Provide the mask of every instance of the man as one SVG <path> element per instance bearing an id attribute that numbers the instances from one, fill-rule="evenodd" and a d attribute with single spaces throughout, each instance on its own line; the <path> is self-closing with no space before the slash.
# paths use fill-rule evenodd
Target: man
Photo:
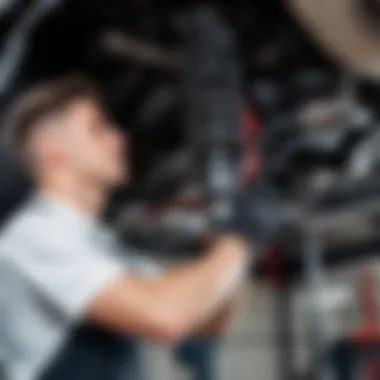
<path id="1" fill-rule="evenodd" d="M 227 317 L 229 304 L 236 294 L 243 279 L 249 258 L 244 240 L 233 232 L 223 234 L 212 243 L 202 259 L 177 269 L 172 269 L 153 276 L 134 258 L 122 257 L 117 243 L 98 221 L 110 191 L 128 179 L 128 167 L 126 163 L 123 139 L 105 115 L 98 93 L 88 81 L 80 77 L 73 76 L 44 84 L 32 89 L 17 101 L 4 128 L 9 132 L 10 142 L 14 156 L 21 163 L 35 185 L 35 194 L 12 218 L 4 228 L 0 241 L 0 341 L 5 352 L 5 363 L 11 380 L 56 380 L 61 379 L 80 380 L 132 380 L 140 379 L 136 339 L 148 339 L 171 345 L 198 331 L 210 332 L 209 325 L 215 330 Z"/>

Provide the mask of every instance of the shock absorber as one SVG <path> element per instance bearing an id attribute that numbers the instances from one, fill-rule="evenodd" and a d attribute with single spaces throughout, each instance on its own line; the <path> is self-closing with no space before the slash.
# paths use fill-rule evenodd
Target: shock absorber
<path id="1" fill-rule="evenodd" d="M 210 5 L 196 4 L 187 8 L 184 18 L 186 21 L 182 29 L 185 39 L 185 73 L 183 82 L 184 88 L 186 116 L 185 128 L 197 168 L 197 172 L 205 186 L 205 193 L 208 205 L 209 219 L 213 227 L 217 228 L 230 218 L 233 211 L 233 201 L 239 188 L 240 179 L 238 170 L 241 157 L 240 115 L 242 110 L 241 81 L 241 71 L 234 34 L 227 22 L 219 12 Z"/>

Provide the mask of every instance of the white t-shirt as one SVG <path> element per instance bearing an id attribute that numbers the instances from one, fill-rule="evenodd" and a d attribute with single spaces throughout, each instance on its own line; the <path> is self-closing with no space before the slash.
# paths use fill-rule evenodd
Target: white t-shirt
<path id="1" fill-rule="evenodd" d="M 130 269 L 149 272 L 155 271 L 153 265 L 141 261 L 134 256 L 121 257 L 117 241 L 109 232 L 94 221 L 51 199 L 35 196 L 7 223 L 0 236 L 0 352 L 10 380 L 36 380 L 41 372 L 58 353 L 70 333 L 81 321 L 84 309 L 99 290 L 122 273 Z"/>

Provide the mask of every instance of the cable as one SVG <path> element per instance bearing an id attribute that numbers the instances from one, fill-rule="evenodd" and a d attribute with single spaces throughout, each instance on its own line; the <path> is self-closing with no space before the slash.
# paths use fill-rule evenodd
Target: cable
<path id="1" fill-rule="evenodd" d="M 29 41 L 34 29 L 43 18 L 58 7 L 64 0 L 37 0 L 30 5 L 23 13 L 15 25 L 6 38 L 2 53 L 0 57 L 0 96 L 4 96 L 12 86 L 19 72 L 23 59 L 27 53 Z"/>

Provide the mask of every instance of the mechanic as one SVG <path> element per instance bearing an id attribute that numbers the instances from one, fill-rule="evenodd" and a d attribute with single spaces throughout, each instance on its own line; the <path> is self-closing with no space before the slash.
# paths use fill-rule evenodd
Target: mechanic
<path id="1" fill-rule="evenodd" d="M 23 166 L 35 186 L 34 193 L 6 224 L 0 239 L 0 341 L 3 347 L 8 375 L 10 380 L 90 380 L 144 379 L 138 342 L 147 339 L 174 346 L 190 335 L 206 335 L 221 331 L 228 319 L 233 301 L 238 293 L 250 263 L 256 255 L 244 228 L 247 224 L 261 227 L 249 232 L 257 243 L 270 236 L 271 226 L 266 227 L 267 218 L 259 213 L 246 213 L 246 207 L 241 207 L 228 228 L 221 230 L 205 250 L 205 256 L 181 267 L 158 272 L 147 262 L 139 261 L 133 253 L 123 252 L 113 234 L 102 225 L 100 218 L 109 193 L 116 187 L 128 180 L 129 172 L 125 140 L 106 116 L 98 91 L 88 79 L 76 74 L 41 84 L 24 93 L 15 103 L 4 126 L 13 155 Z"/>

